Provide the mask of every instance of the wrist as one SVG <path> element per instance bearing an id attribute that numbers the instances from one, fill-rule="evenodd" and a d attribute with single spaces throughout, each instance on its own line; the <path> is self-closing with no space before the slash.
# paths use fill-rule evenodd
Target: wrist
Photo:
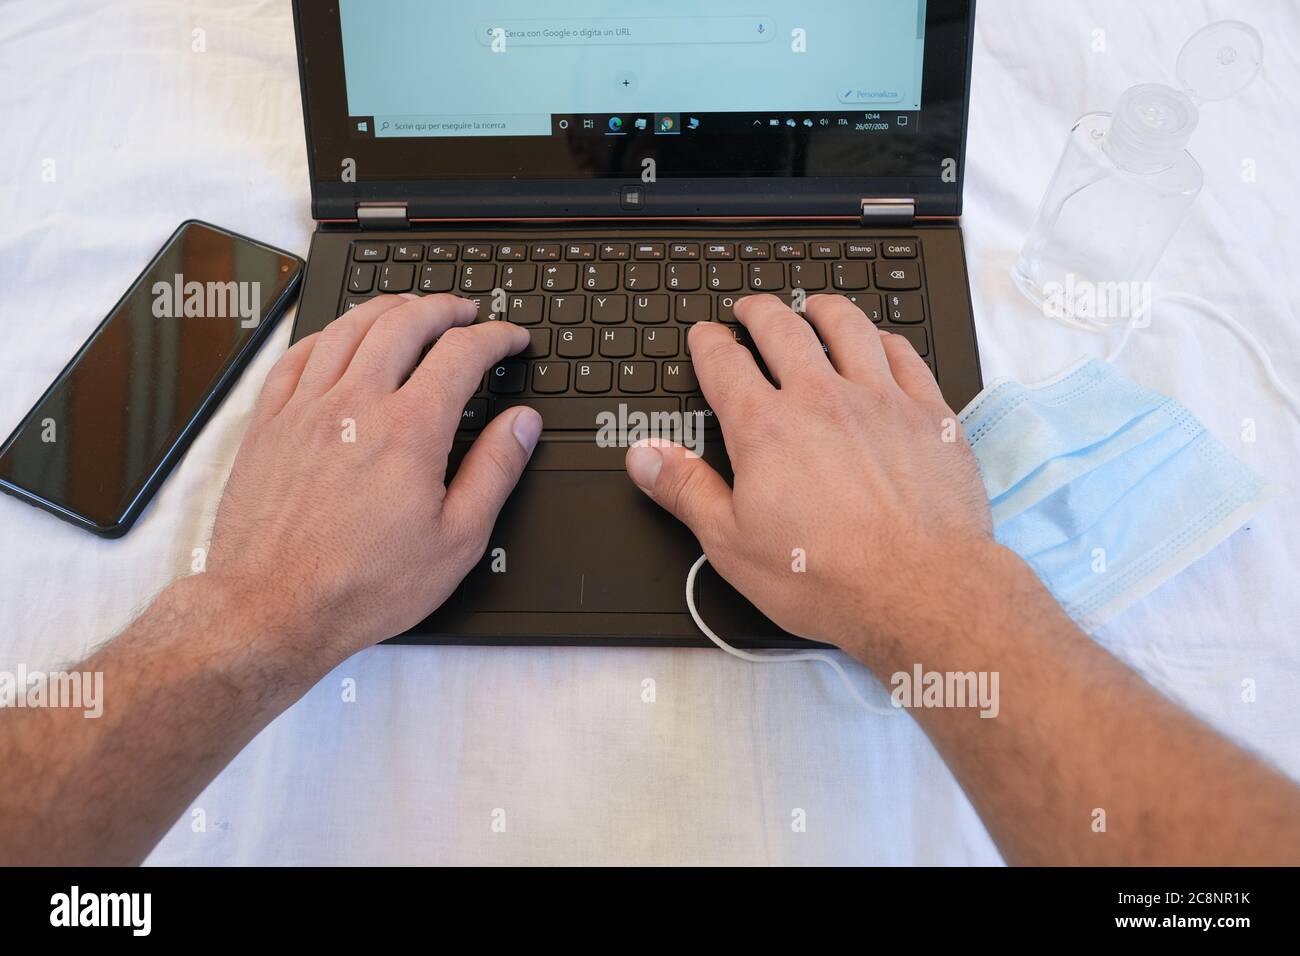
<path id="1" fill-rule="evenodd" d="M 150 613 L 172 618 L 176 623 L 167 628 L 184 644 L 188 666 L 197 670 L 218 672 L 233 690 L 253 694 L 274 706 L 281 697 L 293 701 L 347 655 L 333 653 L 331 643 L 316 632 L 310 621 L 302 619 L 283 603 L 252 592 L 240 581 L 217 573 L 208 572 L 179 579 L 167 588 L 151 606 Z"/>
<path id="2" fill-rule="evenodd" d="M 859 607 L 868 610 L 853 623 L 844 641 L 835 641 L 881 676 L 921 663 L 936 667 L 945 662 L 960 662 L 976 643 L 984 645 L 1014 636 L 1017 620 L 1049 613 L 1064 614 L 1023 558 L 988 537 L 947 543 L 909 571 L 899 568 L 900 580 L 892 593 L 909 595 L 906 600 L 892 599 L 882 608 L 877 583 L 863 581 L 859 589 Z"/>

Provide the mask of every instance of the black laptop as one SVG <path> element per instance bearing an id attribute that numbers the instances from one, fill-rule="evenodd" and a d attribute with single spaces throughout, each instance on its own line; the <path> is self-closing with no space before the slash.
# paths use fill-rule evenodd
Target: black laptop
<path id="1" fill-rule="evenodd" d="M 960 224 L 974 0 L 631 2 L 297 0 L 294 5 L 316 229 L 293 337 L 298 341 L 377 294 L 453 292 L 478 301 L 480 321 L 511 321 L 530 331 L 529 351 L 491 370 L 463 415 L 452 468 L 491 416 L 518 403 L 537 407 L 547 426 L 532 463 L 499 520 L 486 557 L 444 607 L 399 641 L 437 643 L 703 645 L 684 603 L 685 574 L 701 551 L 693 536 L 632 485 L 624 473 L 625 449 L 596 440 L 599 423 L 614 415 L 678 415 L 712 425 L 691 367 L 685 333 L 694 321 L 723 322 L 743 344 L 751 344 L 733 315 L 736 299 L 762 290 L 795 302 L 810 293 L 843 293 L 879 326 L 906 337 L 934 371 L 949 405 L 958 410 L 982 388 Z M 774 626 L 711 571 L 698 582 L 699 611 L 719 634 L 743 647 L 805 645 Z M 704 457 L 730 475 L 717 429 L 705 428 Z"/>

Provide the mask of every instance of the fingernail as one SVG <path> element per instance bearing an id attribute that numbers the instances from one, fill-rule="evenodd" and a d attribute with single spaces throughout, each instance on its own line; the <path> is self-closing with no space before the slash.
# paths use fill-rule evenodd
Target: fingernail
<path id="1" fill-rule="evenodd" d="M 635 444 L 629 450 L 626 462 L 627 470 L 630 477 L 643 491 L 652 492 L 663 465 L 662 454 L 658 449 L 647 444 Z"/>
<path id="2" fill-rule="evenodd" d="M 524 450 L 531 454 L 539 438 L 543 425 L 542 416 L 534 409 L 524 406 L 516 416 L 512 425 L 512 431 L 516 439 Z"/>
<path id="3" fill-rule="evenodd" d="M 406 293 L 401 293 L 399 297 L 406 299 L 417 299 L 422 297 L 414 293 L 408 292 Z"/>

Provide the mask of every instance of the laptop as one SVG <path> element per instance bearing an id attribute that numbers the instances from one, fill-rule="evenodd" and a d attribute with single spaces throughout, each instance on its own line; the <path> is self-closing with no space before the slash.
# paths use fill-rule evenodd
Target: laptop
<path id="1" fill-rule="evenodd" d="M 486 644 L 706 645 L 684 605 L 684 581 L 701 548 L 690 533 L 634 487 L 624 472 L 625 447 L 615 439 L 649 420 L 692 428 L 704 457 L 730 478 L 725 449 L 693 374 L 685 333 L 695 321 L 723 322 L 742 344 L 752 345 L 733 313 L 739 297 L 769 291 L 796 305 L 811 292 L 844 294 L 879 326 L 906 337 L 932 369 L 951 408 L 961 409 L 982 387 L 960 224 L 974 13 L 974 0 L 795 0 L 687 2 L 337 0 L 333 3 L 296 0 L 294 9 L 316 228 L 292 339 L 315 333 L 373 295 L 457 293 L 479 303 L 479 321 L 513 321 L 530 331 L 529 350 L 491 370 L 465 410 L 450 460 L 453 470 L 483 424 L 504 409 L 526 403 L 540 410 L 546 427 L 530 465 L 499 520 L 483 560 L 444 607 L 398 642 Z M 726 640 L 748 647 L 801 647 L 707 568 L 696 585 L 700 614 Z"/>

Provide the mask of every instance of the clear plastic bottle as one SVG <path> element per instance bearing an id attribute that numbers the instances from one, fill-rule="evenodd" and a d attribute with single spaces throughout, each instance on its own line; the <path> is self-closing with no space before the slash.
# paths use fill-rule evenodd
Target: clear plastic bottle
<path id="1" fill-rule="evenodd" d="M 1076 123 L 1012 274 L 1022 293 L 1041 306 L 1051 298 L 1070 317 L 1097 326 L 1097 317 L 1088 310 L 1072 316 L 1072 305 L 1085 299 L 1060 290 L 1088 289 L 1091 304 L 1098 287 L 1146 282 L 1203 186 L 1203 172 L 1186 148 L 1199 120 L 1198 102 L 1228 98 L 1252 81 L 1262 63 L 1262 42 L 1253 28 L 1233 20 L 1208 25 L 1189 40 L 1178 57 L 1178 75 L 1184 90 L 1158 84 L 1142 84 L 1124 92 L 1114 113 L 1089 113 Z"/>

